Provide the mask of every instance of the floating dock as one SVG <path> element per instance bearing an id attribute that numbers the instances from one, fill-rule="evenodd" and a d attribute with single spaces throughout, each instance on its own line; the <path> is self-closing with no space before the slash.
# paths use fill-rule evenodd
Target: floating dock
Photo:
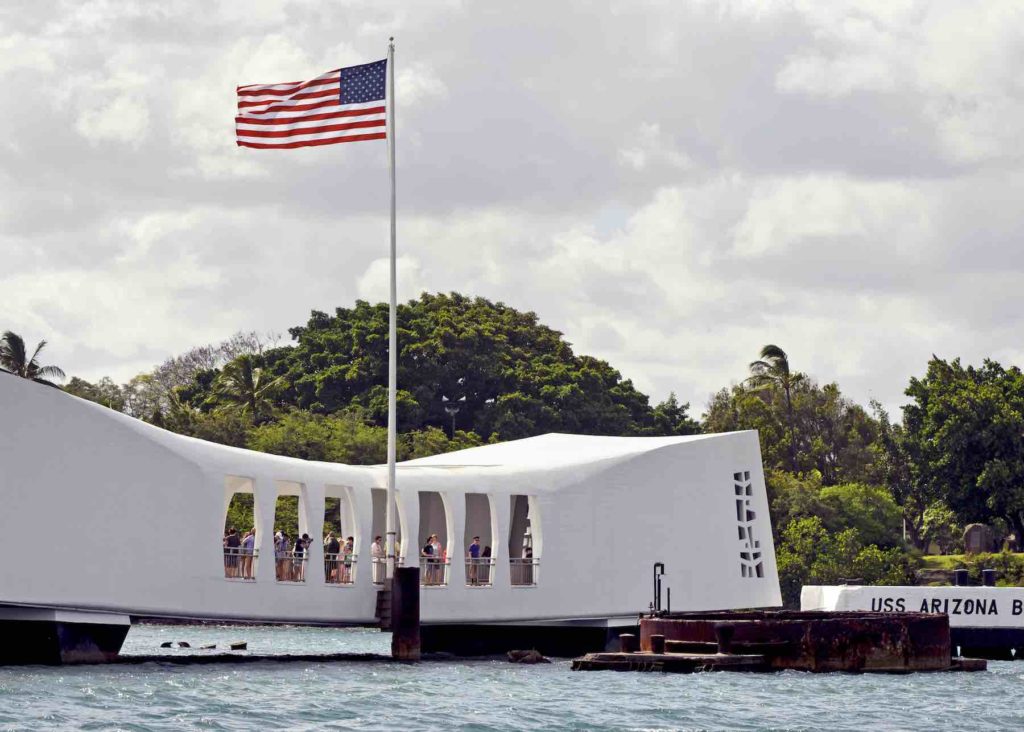
<path id="1" fill-rule="evenodd" d="M 620 635 L 622 650 L 616 653 L 593 653 L 574 660 L 573 670 L 622 670 L 675 672 L 800 670 L 814 672 L 900 673 L 946 671 L 979 671 L 988 668 L 984 660 L 953 658 L 951 651 L 948 616 L 917 613 L 880 613 L 858 612 L 837 613 L 786 611 L 725 612 L 664 614 L 639 619 L 639 635 Z"/>

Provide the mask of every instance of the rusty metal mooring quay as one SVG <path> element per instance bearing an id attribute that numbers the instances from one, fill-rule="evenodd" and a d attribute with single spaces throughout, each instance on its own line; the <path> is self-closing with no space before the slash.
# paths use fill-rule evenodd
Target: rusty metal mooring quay
<path id="1" fill-rule="evenodd" d="M 815 672 L 858 672 L 905 673 L 925 671 L 986 670 L 985 660 L 952 658 L 948 616 L 918 613 L 779 611 L 724 611 L 720 612 L 663 613 L 639 619 L 639 635 L 620 635 L 622 651 L 613 653 L 593 653 L 573 660 L 573 670 L 619 670 L 685 672 L 716 670 L 749 671 L 801 670 Z"/>

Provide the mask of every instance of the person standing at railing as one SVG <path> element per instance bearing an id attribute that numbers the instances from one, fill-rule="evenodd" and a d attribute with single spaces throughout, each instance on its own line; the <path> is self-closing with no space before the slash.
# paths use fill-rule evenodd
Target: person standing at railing
<path id="1" fill-rule="evenodd" d="M 384 547 L 382 541 L 382 537 L 378 535 L 374 539 L 371 548 L 372 576 L 374 584 L 383 584 L 385 571 L 385 560 L 386 560 Z"/>
<path id="2" fill-rule="evenodd" d="M 344 566 L 343 582 L 347 584 L 352 583 L 352 567 L 354 551 L 354 536 L 349 536 L 346 540 L 343 551 L 344 551 Z"/>
<path id="3" fill-rule="evenodd" d="M 470 545 L 467 553 L 469 569 L 469 583 L 472 585 L 479 585 L 479 569 L 481 552 L 480 537 L 474 536 Z"/>
<path id="4" fill-rule="evenodd" d="M 287 561 L 288 546 L 289 544 L 287 535 L 284 531 L 279 531 L 276 536 L 275 547 L 276 575 L 278 581 L 286 581 L 290 579 Z"/>
<path id="5" fill-rule="evenodd" d="M 424 545 L 421 551 L 421 555 L 423 558 L 422 564 L 423 564 L 422 570 L 424 575 L 423 579 L 423 583 L 428 585 L 433 584 L 433 559 L 434 547 L 430 537 Z"/>
<path id="6" fill-rule="evenodd" d="M 253 568 L 253 564 L 255 541 L 255 528 L 250 529 L 252 530 L 247 531 L 241 543 L 242 555 L 242 577 L 245 579 L 254 579 Z"/>
<path id="7" fill-rule="evenodd" d="M 304 534 L 300 537 L 297 537 L 294 545 L 293 554 L 293 564 L 292 577 L 293 581 L 300 582 L 304 581 L 304 563 L 306 548 L 309 542 L 308 534 Z"/>
<path id="8" fill-rule="evenodd" d="M 338 556 L 340 549 L 340 542 L 333 534 L 333 532 L 329 532 L 325 541 L 325 575 L 328 583 L 339 583 Z"/>
<path id="9" fill-rule="evenodd" d="M 491 581 L 490 577 L 492 550 L 489 545 L 483 548 L 481 555 L 481 563 L 482 565 L 479 577 L 480 577 L 481 583 L 489 585 Z"/>
<path id="10" fill-rule="evenodd" d="M 443 584 L 444 563 L 446 559 L 443 552 L 441 544 L 436 534 L 432 534 L 431 537 L 432 547 L 433 545 L 434 584 L 438 585 Z"/>
<path id="11" fill-rule="evenodd" d="M 240 540 L 236 528 L 230 527 L 225 540 L 226 568 L 226 576 L 231 577 L 238 577 L 239 554 Z"/>

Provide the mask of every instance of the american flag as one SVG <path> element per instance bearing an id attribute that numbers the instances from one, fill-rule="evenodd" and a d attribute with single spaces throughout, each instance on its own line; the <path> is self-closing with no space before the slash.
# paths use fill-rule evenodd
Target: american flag
<path id="1" fill-rule="evenodd" d="M 253 84 L 238 87 L 238 115 L 236 119 L 237 145 L 246 147 L 270 149 L 284 149 L 386 138 L 385 98 L 386 94 L 386 59 L 376 62 L 329 71 L 309 81 L 272 84 Z"/>

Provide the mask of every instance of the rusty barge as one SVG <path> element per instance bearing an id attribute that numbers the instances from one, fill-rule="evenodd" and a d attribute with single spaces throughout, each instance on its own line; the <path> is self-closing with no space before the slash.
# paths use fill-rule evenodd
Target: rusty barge
<path id="1" fill-rule="evenodd" d="M 754 610 L 746 611 L 659 613 L 638 619 L 638 634 L 620 635 L 621 651 L 588 654 L 573 661 L 573 670 L 620 670 L 673 672 L 682 673 L 702 671 L 763 671 L 796 670 L 814 672 L 895 673 L 986 670 L 984 660 L 955 658 L 951 650 L 949 616 L 917 613 L 823 612 Z"/>

